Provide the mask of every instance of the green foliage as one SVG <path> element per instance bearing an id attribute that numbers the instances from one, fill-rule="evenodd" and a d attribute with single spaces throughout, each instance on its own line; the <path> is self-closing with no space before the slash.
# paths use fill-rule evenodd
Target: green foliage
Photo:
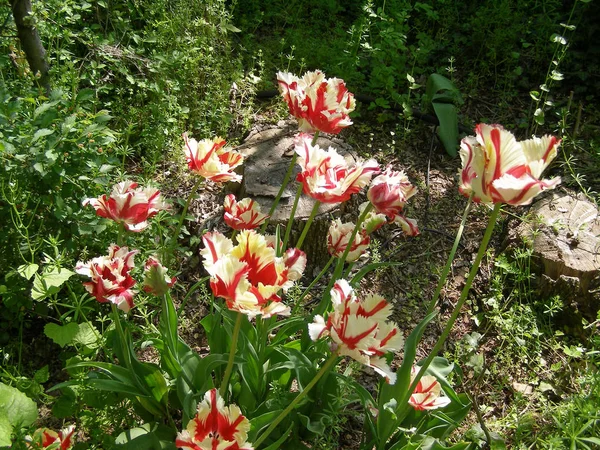
<path id="1" fill-rule="evenodd" d="M 458 118 L 456 104 L 462 102 L 460 94 L 452 82 L 444 76 L 434 73 L 428 77 L 426 92 L 426 98 L 431 104 L 439 121 L 439 126 L 437 132 L 447 153 L 451 156 L 456 156 L 458 145 Z"/>
<path id="2" fill-rule="evenodd" d="M 29 398 L 17 389 L 0 382 L 0 446 L 10 446 L 11 442 L 11 435 L 13 431 L 18 431 L 31 425 L 37 418 L 37 407 L 34 401 Z"/>

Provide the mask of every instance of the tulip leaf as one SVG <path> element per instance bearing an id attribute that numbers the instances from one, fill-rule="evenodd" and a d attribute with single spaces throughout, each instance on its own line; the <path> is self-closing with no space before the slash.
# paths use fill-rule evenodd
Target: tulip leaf
<path id="1" fill-rule="evenodd" d="M 27 427 L 34 423 L 37 419 L 38 412 L 36 403 L 19 390 L 0 382 L 0 446 L 11 446 L 11 436 L 13 429 L 18 428 L 18 429 Z"/>
<path id="2" fill-rule="evenodd" d="M 428 78 L 426 89 L 426 98 L 430 101 L 439 122 L 438 135 L 447 153 L 453 157 L 457 155 L 458 139 L 458 121 L 456 104 L 462 103 L 462 99 L 459 91 L 451 80 L 439 74 L 435 73 Z"/>
<path id="3" fill-rule="evenodd" d="M 281 446 L 287 439 L 295 424 L 292 422 L 286 431 L 282 434 L 280 438 L 272 444 L 267 447 L 266 447 L 262 450 L 278 450 L 282 448 Z"/>
<path id="4" fill-rule="evenodd" d="M 396 415 L 388 408 L 383 406 L 392 402 L 396 402 L 404 396 L 410 386 L 411 380 L 411 372 L 416 356 L 416 350 L 427 325 L 438 313 L 434 312 L 424 318 L 411 333 L 405 342 L 404 355 L 404 360 L 402 365 L 397 372 L 397 379 L 395 385 L 390 385 L 384 382 L 380 383 L 381 388 L 379 392 L 378 403 L 379 415 L 377 423 L 378 431 L 378 439 L 382 442 L 386 442 L 398 426 Z M 396 412 L 405 405 L 399 405 L 396 403 L 393 408 Z"/>
<path id="5" fill-rule="evenodd" d="M 451 156 L 456 156 L 458 144 L 458 120 L 456 106 L 450 103 L 443 103 L 433 102 L 432 105 L 440 124 L 438 128 L 437 133 L 447 153 Z"/>

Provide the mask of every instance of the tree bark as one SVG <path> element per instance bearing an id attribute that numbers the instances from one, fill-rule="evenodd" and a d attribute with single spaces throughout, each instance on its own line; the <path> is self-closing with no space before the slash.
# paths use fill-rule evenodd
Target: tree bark
<path id="1" fill-rule="evenodd" d="M 17 29 L 17 34 L 31 70 L 41 86 L 45 89 L 47 96 L 50 92 L 49 65 L 46 59 L 46 53 L 36 28 L 35 27 L 31 15 L 32 9 L 31 0 L 11 0 L 11 6 L 13 15 Z"/>

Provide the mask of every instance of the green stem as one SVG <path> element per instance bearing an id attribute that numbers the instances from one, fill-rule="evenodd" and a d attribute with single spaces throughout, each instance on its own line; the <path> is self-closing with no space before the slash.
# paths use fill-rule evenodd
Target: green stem
<path id="1" fill-rule="evenodd" d="M 331 355 L 308 385 L 298 394 L 285 410 L 281 412 L 262 435 L 254 443 L 254 448 L 258 449 L 260 446 L 277 426 L 294 408 L 308 393 L 325 373 L 327 373 L 337 360 L 338 356 L 337 351 Z"/>
<path id="2" fill-rule="evenodd" d="M 316 284 L 325 274 L 335 259 L 333 255 L 326 264 L 321 271 L 313 280 L 305 290 L 296 302 L 292 310 L 291 316 L 293 316 L 297 313 L 297 309 L 299 308 L 302 303 L 302 301 L 309 292 Z"/>
<path id="3" fill-rule="evenodd" d="M 435 292 L 427 310 L 426 315 L 429 315 L 434 309 L 442 289 L 445 283 L 450 270 L 459 244 L 461 239 L 468 214 L 469 214 L 473 195 L 471 194 L 466 205 L 458 231 L 452 248 L 447 261 L 440 278 Z"/>
<path id="4" fill-rule="evenodd" d="M 194 185 L 188 197 L 183 209 L 175 232 L 172 237 L 172 241 L 168 248 L 168 251 L 164 258 L 165 262 L 165 265 L 168 265 L 170 259 L 176 246 L 180 232 L 188 210 L 192 200 L 201 183 L 203 179 L 199 177 L 197 181 Z"/>
<path id="5" fill-rule="evenodd" d="M 260 229 L 260 233 L 264 233 L 267 227 L 269 222 L 275 211 L 280 201 L 282 195 L 289 182 L 295 166 L 298 155 L 294 152 L 287 171 L 281 186 L 269 211 L 268 216 L 269 216 L 265 221 Z M 318 129 L 313 136 L 311 143 L 311 145 L 315 145 L 319 135 Z"/>
<path id="6" fill-rule="evenodd" d="M 299 200 L 302 194 L 303 189 L 303 185 L 300 183 L 297 189 L 292 209 L 290 213 L 290 217 L 287 224 L 282 247 L 282 251 L 287 248 L 287 244 L 288 244 L 295 215 Z"/>
<path id="7" fill-rule="evenodd" d="M 117 246 L 122 247 L 125 241 L 125 234 L 126 232 L 125 227 L 123 223 L 119 223 L 119 228 L 117 236 Z"/>
<path id="8" fill-rule="evenodd" d="M 235 237 L 237 236 L 238 232 L 239 231 L 234 229 L 230 238 L 231 241 L 234 242 L 235 242 Z"/>
<path id="9" fill-rule="evenodd" d="M 357 233 L 365 219 L 374 206 L 369 202 L 361 215 L 360 215 L 351 235 L 342 257 L 338 259 L 336 267 L 327 287 L 323 294 L 323 298 L 313 313 L 321 315 L 327 310 L 331 296 L 330 292 L 334 282 L 340 278 L 343 272 L 344 264 L 349 253 Z"/>
<path id="10" fill-rule="evenodd" d="M 304 226 L 303 230 L 300 237 L 295 246 L 296 248 L 301 249 L 303 243 L 306 237 L 312 223 L 317 213 L 321 203 L 322 202 L 316 201 L 315 202 L 308 219 Z M 290 222 L 294 219 L 290 218 Z"/>
<path id="11" fill-rule="evenodd" d="M 236 320 L 233 331 L 229 358 L 228 362 L 222 383 L 220 387 L 220 394 L 224 399 L 227 388 L 228 383 L 232 372 L 236 350 L 238 337 L 242 322 L 243 314 L 238 311 Z"/>
<path id="12" fill-rule="evenodd" d="M 268 217 L 263 224 L 260 230 L 261 233 L 264 233 L 280 201 L 282 195 L 289 182 L 296 164 L 297 157 L 298 155 L 294 152 L 287 171 L 281 186 L 278 192 L 268 213 Z"/>
<path id="13" fill-rule="evenodd" d="M 395 425 L 392 429 L 397 429 L 400 424 L 407 414 L 410 407 L 408 403 L 411 394 L 415 389 L 419 381 L 426 371 L 434 358 L 442 349 L 445 342 L 448 337 L 455 322 L 459 315 L 468 295 L 473 281 L 478 272 L 480 264 L 486 252 L 488 244 L 491 238 L 502 204 L 498 203 L 494 207 L 476 257 L 458 301 L 445 327 L 432 350 L 424 361 L 417 375 L 412 382 L 409 388 L 399 402 L 399 411 L 397 411 Z"/>
<path id="14" fill-rule="evenodd" d="M 113 319 L 117 332 L 122 343 L 122 352 L 125 366 L 128 368 L 137 382 L 137 378 L 135 372 L 134 372 L 128 345 L 123 328 L 122 327 L 120 319 L 119 311 L 116 305 L 113 303 L 111 304 L 113 315 Z"/>

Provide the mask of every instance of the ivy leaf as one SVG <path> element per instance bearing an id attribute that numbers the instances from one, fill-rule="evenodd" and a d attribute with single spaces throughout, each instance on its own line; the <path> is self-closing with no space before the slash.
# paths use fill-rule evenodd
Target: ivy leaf
<path id="1" fill-rule="evenodd" d="M 70 323 L 66 325 L 62 326 L 52 323 L 48 323 L 44 328 L 44 334 L 54 342 L 62 347 L 72 343 L 75 337 L 79 332 L 79 328 L 78 324 L 74 323 Z"/>
<path id="2" fill-rule="evenodd" d="M 17 389 L 6 385 L 0 382 L 0 446 L 11 446 L 11 435 L 14 428 L 22 428 L 27 427 L 34 423 L 37 419 L 37 407 L 35 402 Z"/>

